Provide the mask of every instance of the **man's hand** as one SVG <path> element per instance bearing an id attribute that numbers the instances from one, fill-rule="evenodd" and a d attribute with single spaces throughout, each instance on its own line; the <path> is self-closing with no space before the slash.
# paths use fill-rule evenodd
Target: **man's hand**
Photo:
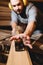
<path id="1" fill-rule="evenodd" d="M 31 43 L 30 38 L 31 37 L 27 36 L 23 38 L 23 42 L 25 46 L 27 46 L 31 49 L 32 49 L 32 45 L 29 43 Z"/>
<path id="2" fill-rule="evenodd" d="M 10 39 L 11 41 L 14 40 L 20 41 L 20 39 L 22 39 L 25 46 L 27 46 L 32 49 L 32 45 L 30 43 L 30 37 L 29 36 L 22 33 L 23 34 L 18 34 L 14 36 L 13 35 Z"/>

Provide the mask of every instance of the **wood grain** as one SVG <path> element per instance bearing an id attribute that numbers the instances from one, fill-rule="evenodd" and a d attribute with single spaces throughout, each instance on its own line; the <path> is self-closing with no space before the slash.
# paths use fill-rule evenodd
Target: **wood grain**
<path id="1" fill-rule="evenodd" d="M 8 60 L 6 65 L 32 65 L 32 62 L 28 51 L 26 50 L 17 52 L 16 50 L 15 52 L 15 47 L 14 40 L 11 45 L 10 54 L 9 52 Z"/>

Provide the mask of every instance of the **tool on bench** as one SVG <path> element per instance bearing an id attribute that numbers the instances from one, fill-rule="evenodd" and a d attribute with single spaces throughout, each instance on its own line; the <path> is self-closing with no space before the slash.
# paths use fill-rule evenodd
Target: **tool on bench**
<path id="1" fill-rule="evenodd" d="M 18 51 L 24 51 L 27 46 L 24 46 L 22 38 L 21 37 L 21 41 L 20 42 L 16 41 L 15 42 L 15 50 Z M 38 34 L 40 35 L 33 36 L 30 38 L 32 46 L 37 42 L 35 41 L 38 41 L 43 35 L 43 34 Z"/>
<path id="2" fill-rule="evenodd" d="M 23 40 L 21 38 L 20 41 L 15 41 L 15 50 L 18 51 L 24 51 L 24 47 Z"/>
<path id="3" fill-rule="evenodd" d="M 24 51 L 24 47 L 26 46 L 24 46 L 22 38 L 20 38 L 20 41 L 15 40 L 15 50 L 18 51 Z M 36 43 L 36 41 L 40 39 L 41 36 L 42 38 L 43 34 L 38 34 L 40 35 L 33 36 L 30 38 L 32 46 Z M 6 39 L 11 37 L 12 35 L 9 36 L 1 40 L 0 41 L 5 41 Z M 8 39 L 7 41 L 9 41 Z M 10 40 L 10 42 L 11 42 L 11 41 Z M 2 47 L 3 47 L 3 46 L 2 45 Z"/>

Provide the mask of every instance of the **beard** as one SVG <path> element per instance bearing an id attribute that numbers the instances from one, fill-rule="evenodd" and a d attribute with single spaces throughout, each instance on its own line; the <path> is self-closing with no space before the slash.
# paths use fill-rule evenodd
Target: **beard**
<path id="1" fill-rule="evenodd" d="M 22 11 L 18 9 L 17 12 L 17 14 L 20 14 L 21 12 Z"/>
<path id="2" fill-rule="evenodd" d="M 22 13 L 21 12 L 21 10 L 19 9 L 16 11 L 14 11 L 18 14 Z"/>

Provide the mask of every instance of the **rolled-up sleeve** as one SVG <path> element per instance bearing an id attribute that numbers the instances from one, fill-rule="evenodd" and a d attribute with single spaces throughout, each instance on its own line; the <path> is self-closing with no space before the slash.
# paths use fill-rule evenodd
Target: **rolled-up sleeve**
<path id="1" fill-rule="evenodd" d="M 13 11 L 11 11 L 11 22 L 17 22 L 17 14 Z"/>
<path id="2" fill-rule="evenodd" d="M 28 13 L 29 17 L 28 18 L 28 22 L 32 22 L 32 21 L 36 22 L 37 12 L 37 10 L 35 6 L 33 6 L 29 11 Z"/>

